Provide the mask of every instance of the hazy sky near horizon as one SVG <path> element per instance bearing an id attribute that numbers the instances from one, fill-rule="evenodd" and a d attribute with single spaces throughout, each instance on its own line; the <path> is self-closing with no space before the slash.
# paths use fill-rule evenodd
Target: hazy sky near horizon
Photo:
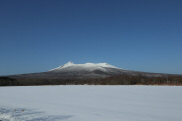
<path id="1" fill-rule="evenodd" d="M 94 63 L 100 63 L 105 62 L 118 67 L 131 70 L 143 71 L 150 72 L 167 73 L 182 74 L 182 0 L 0 0 L 0 75 L 6 75 L 47 71 L 51 69 L 64 64 L 70 61 L 80 64 L 89 62 Z"/>

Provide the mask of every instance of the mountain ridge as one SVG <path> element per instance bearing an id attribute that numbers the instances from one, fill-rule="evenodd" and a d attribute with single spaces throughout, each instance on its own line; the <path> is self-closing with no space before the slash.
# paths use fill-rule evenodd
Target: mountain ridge
<path id="1" fill-rule="evenodd" d="M 86 69 L 90 68 L 95 69 L 93 68 L 97 69 L 99 67 L 105 67 L 114 68 L 118 68 L 119 70 L 119 68 L 114 66 L 107 63 L 92 63 L 78 64 L 74 64 L 73 62 L 69 61 L 69 62 L 63 65 L 53 69 L 52 69 L 48 71 L 53 71 L 57 70 L 57 71 L 61 69 L 71 67 L 72 66 L 80 68 L 86 68 L 84 69 L 88 68 Z"/>

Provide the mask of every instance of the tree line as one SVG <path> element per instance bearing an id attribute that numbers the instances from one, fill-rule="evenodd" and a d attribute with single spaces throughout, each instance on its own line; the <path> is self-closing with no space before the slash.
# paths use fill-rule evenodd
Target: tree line
<path id="1" fill-rule="evenodd" d="M 140 75 L 135 76 L 123 75 L 115 75 L 117 76 L 112 76 L 104 78 L 86 79 L 70 78 L 66 79 L 66 78 L 59 79 L 33 78 L 19 78 L 15 79 L 10 77 L 0 77 L 0 86 L 24 86 L 41 85 L 80 85 L 86 85 L 84 84 L 93 85 L 182 85 L 182 76 L 180 75 L 175 75 L 177 76 L 171 75 L 172 76 L 154 77 L 148 77 Z"/>

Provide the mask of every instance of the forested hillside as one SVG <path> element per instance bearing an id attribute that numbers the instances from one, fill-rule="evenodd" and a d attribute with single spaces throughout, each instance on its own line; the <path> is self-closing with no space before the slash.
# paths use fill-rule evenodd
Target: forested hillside
<path id="1" fill-rule="evenodd" d="M 40 85 L 78 85 L 76 84 L 82 85 L 86 84 L 91 85 L 182 85 L 182 76 L 180 75 L 174 75 L 159 77 L 153 77 L 139 76 L 141 75 L 136 76 L 120 75 L 115 75 L 117 76 L 112 76 L 104 78 L 83 79 L 74 78 L 70 78 L 64 79 L 65 78 L 59 79 L 53 79 L 39 78 L 35 79 L 27 78 L 18 78 L 18 79 L 7 77 L 0 77 L 0 86 L 21 86 Z"/>

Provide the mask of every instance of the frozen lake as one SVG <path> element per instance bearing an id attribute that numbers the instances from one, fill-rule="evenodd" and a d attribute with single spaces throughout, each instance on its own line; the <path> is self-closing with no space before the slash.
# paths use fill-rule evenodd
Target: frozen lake
<path id="1" fill-rule="evenodd" d="M 100 86 L 76 85 L 74 86 L 40 86 L 4 87 L 0 87 L 0 120 L 7 121 L 35 121 L 39 120 L 48 121 L 100 121 L 182 121 L 182 86 Z"/>

